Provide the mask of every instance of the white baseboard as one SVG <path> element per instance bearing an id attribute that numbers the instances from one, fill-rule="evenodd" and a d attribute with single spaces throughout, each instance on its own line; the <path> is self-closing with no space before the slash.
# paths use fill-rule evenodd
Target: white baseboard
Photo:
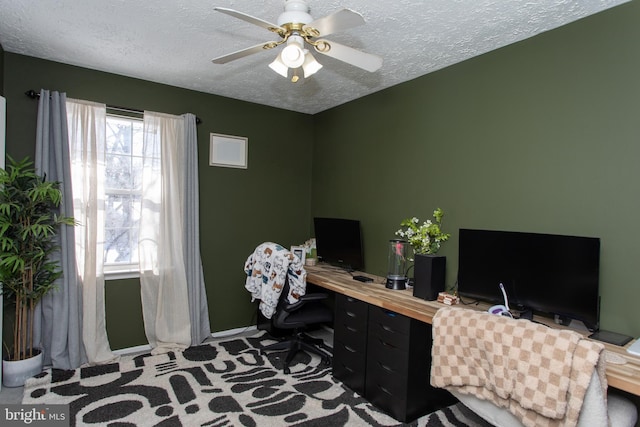
<path id="1" fill-rule="evenodd" d="M 252 325 L 252 326 L 243 327 L 239 328 L 236 328 L 228 330 L 216 332 L 211 334 L 211 337 L 216 338 L 226 337 L 227 336 L 234 335 L 245 332 L 257 330 L 257 326 L 256 325 Z"/>
<path id="2" fill-rule="evenodd" d="M 222 331 L 216 332 L 211 334 L 211 338 L 220 338 L 238 334 L 240 333 L 257 330 L 257 327 L 255 325 L 251 326 L 238 328 Z M 148 345 L 143 345 L 114 350 L 113 349 L 113 353 L 119 355 L 126 355 L 131 354 L 151 351 L 151 346 L 147 344 Z"/>
<path id="3" fill-rule="evenodd" d="M 150 345 L 141 345 L 139 346 L 131 347 L 115 350 L 113 350 L 113 353 L 119 355 L 126 355 L 136 353 L 148 352 L 152 350 Z"/>

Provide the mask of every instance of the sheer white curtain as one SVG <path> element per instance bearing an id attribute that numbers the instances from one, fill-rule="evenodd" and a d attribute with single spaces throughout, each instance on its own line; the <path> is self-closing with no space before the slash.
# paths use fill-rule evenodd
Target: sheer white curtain
<path id="1" fill-rule="evenodd" d="M 70 153 L 74 216 L 79 225 L 75 227 L 76 260 L 78 272 L 82 285 L 82 330 L 83 342 L 89 363 L 103 363 L 118 358 L 111 351 L 106 333 L 105 306 L 105 282 L 103 270 L 104 218 L 104 184 L 106 121 L 106 106 L 102 104 L 70 99 L 66 103 Z"/>
<path id="2" fill-rule="evenodd" d="M 155 354 L 182 349 L 191 345 L 191 326 L 187 283 L 184 258 L 184 245 L 183 238 L 184 220 L 183 216 L 185 151 L 184 147 L 185 131 L 185 122 L 182 117 L 152 112 L 144 112 L 144 151 L 142 189 L 142 207 L 140 223 L 139 245 L 141 293 L 146 336 Z"/>

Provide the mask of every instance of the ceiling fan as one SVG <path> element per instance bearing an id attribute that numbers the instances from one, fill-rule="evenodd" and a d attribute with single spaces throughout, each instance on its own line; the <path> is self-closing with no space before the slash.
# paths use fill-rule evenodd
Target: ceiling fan
<path id="1" fill-rule="evenodd" d="M 376 72 L 382 65 L 382 58 L 323 38 L 328 35 L 364 24 L 364 19 L 361 14 L 345 8 L 319 19 L 314 20 L 309 13 L 309 8 L 305 0 L 284 0 L 284 12 L 279 15 L 275 24 L 232 9 L 215 7 L 215 10 L 264 28 L 280 36 L 281 40 L 262 43 L 213 59 L 212 63 L 223 64 L 266 50 L 273 49 L 281 45 L 286 44 L 269 67 L 285 78 L 289 78 L 291 73 L 291 81 L 295 83 L 299 80 L 301 67 L 303 76 L 307 78 L 319 70 L 322 66 L 305 47 L 309 45 L 318 53 L 337 59 L 370 72 Z"/>

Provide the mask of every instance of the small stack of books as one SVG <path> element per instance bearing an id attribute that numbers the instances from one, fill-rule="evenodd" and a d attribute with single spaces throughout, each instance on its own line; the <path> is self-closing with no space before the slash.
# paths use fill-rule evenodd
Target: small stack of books
<path id="1" fill-rule="evenodd" d="M 446 292 L 440 292 L 438 295 L 437 301 L 444 304 L 449 305 L 454 305 L 459 303 L 459 297 L 455 295 L 450 294 Z"/>

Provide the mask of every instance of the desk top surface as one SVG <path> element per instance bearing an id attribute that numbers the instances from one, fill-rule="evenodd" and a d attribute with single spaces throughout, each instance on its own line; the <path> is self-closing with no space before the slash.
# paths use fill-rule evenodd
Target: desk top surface
<path id="1" fill-rule="evenodd" d="M 434 315 L 443 304 L 433 301 L 426 301 L 413 296 L 412 290 L 394 290 L 385 288 L 385 278 L 364 273 L 354 273 L 371 277 L 375 281 L 366 283 L 354 280 L 351 274 L 334 267 L 323 265 L 306 266 L 308 282 L 321 287 L 368 303 L 431 324 Z M 606 343 L 602 343 L 608 351 L 621 355 L 626 360 L 626 364 L 617 364 L 607 363 L 606 370 L 608 386 L 616 388 L 640 396 L 640 357 L 629 354 L 625 349 L 632 344 L 630 343 L 622 347 Z M 535 320 L 554 328 L 566 328 L 556 324 L 550 319 L 535 316 Z M 486 310 L 488 305 L 480 304 L 463 306 L 470 309 Z M 586 334 L 585 330 L 576 332 Z"/>

